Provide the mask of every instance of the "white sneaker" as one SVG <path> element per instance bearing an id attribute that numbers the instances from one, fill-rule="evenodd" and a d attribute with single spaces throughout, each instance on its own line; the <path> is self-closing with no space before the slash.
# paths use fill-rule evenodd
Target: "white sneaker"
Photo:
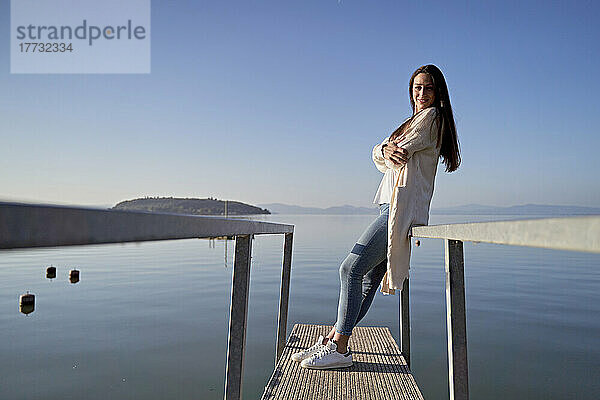
<path id="1" fill-rule="evenodd" d="M 353 366 L 352 353 L 348 350 L 346 354 L 337 353 L 337 345 L 333 340 L 329 340 L 318 352 L 301 362 L 301 367 L 312 369 L 326 369 L 344 367 Z"/>
<path id="2" fill-rule="evenodd" d="M 294 353 L 291 357 L 292 361 L 300 362 L 310 357 L 319 351 L 324 345 L 322 344 L 325 337 L 321 335 L 313 346 L 300 352 Z"/>

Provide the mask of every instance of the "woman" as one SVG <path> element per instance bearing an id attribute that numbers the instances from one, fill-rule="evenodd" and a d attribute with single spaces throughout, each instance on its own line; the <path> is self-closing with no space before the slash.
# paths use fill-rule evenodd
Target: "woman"
<path id="1" fill-rule="evenodd" d="M 319 369 L 344 367 L 352 365 L 352 356 L 348 348 L 348 341 L 353 329 L 368 311 L 378 286 L 386 294 L 394 294 L 396 289 L 401 290 L 404 279 L 408 278 L 410 251 L 409 231 L 411 226 L 427 224 L 437 165 L 440 156 L 448 172 L 456 171 L 461 160 L 453 115 L 447 87 L 443 74 L 435 65 L 426 65 L 419 68 L 412 74 L 409 84 L 409 94 L 413 115 L 380 144 L 374 147 L 372 155 L 376 167 L 384 174 L 374 200 L 380 206 L 380 215 L 361 236 L 340 267 L 341 286 L 336 324 L 327 337 L 320 337 L 314 345 L 308 349 L 292 355 L 292 359 L 301 362 L 301 367 Z"/>

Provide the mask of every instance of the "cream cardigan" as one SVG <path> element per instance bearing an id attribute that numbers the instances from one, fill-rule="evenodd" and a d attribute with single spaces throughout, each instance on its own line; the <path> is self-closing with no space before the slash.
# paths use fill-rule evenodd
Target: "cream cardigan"
<path id="1" fill-rule="evenodd" d="M 436 119 L 437 111 L 435 107 L 430 107 L 417 113 L 415 117 L 397 144 L 408 152 L 408 161 L 403 167 L 396 167 L 390 161 L 383 158 L 381 147 L 389 141 L 389 137 L 374 147 L 372 154 L 373 160 L 378 170 L 384 173 L 391 168 L 395 169 L 399 172 L 390 203 L 388 227 L 387 271 L 381 283 L 381 291 L 385 294 L 395 294 L 395 289 L 401 290 L 404 279 L 408 278 L 409 272 L 411 245 L 409 234 L 411 226 L 428 224 L 430 202 L 433 194 L 435 177 L 441 148 L 437 144 L 437 123 Z"/>

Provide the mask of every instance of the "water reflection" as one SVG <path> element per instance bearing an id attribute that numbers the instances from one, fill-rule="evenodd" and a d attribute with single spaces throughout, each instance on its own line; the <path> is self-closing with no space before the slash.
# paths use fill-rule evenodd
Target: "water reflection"
<path id="1" fill-rule="evenodd" d="M 233 241 L 235 240 L 235 236 L 221 236 L 217 237 L 212 237 L 208 238 L 209 246 L 210 250 L 216 248 L 216 242 L 217 240 L 222 241 L 224 241 L 224 267 L 227 268 L 228 266 L 228 241 L 232 240 Z"/>

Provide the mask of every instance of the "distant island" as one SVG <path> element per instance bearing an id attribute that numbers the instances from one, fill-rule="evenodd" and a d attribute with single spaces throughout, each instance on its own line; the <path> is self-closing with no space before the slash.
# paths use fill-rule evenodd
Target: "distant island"
<path id="1" fill-rule="evenodd" d="M 271 203 L 267 204 L 262 204 L 258 206 L 267 208 L 274 214 L 286 214 L 297 215 L 301 214 L 322 215 L 349 215 L 372 214 L 378 214 L 379 212 L 378 208 L 374 206 L 372 207 L 358 207 L 347 205 L 324 208 L 309 207 L 305 207 L 293 205 L 288 205 L 280 203 Z"/>
<path id="2" fill-rule="evenodd" d="M 153 212 L 185 214 L 200 215 L 225 215 L 225 201 L 214 198 L 204 198 L 206 199 L 190 198 L 156 197 L 147 197 L 123 201 L 111 208 L 112 210 Z M 272 214 L 268 209 L 267 209 L 235 201 L 227 201 L 227 215 L 234 215 Z"/>
<path id="3" fill-rule="evenodd" d="M 477 204 L 470 204 L 460 206 L 434 209 L 430 210 L 432 214 L 463 215 L 521 215 L 558 216 L 591 215 L 596 215 L 600 214 L 600 208 L 579 206 L 557 205 L 530 204 L 510 206 L 506 207 L 489 206 Z"/>
<path id="4" fill-rule="evenodd" d="M 438 208 L 431 209 L 431 214 L 446 215 L 505 215 L 554 216 L 600 215 L 600 208 L 579 206 L 528 204 L 503 207 L 474 204 L 469 204 L 454 207 Z M 195 198 L 146 197 L 120 202 L 110 209 L 117 210 L 155 212 L 200 215 L 225 215 L 225 201 L 214 198 L 207 198 L 203 199 Z M 277 203 L 260 204 L 256 206 L 234 201 L 228 201 L 228 215 L 284 214 L 293 215 L 374 215 L 379 213 L 378 207 L 357 207 L 349 205 L 337 206 L 325 208 L 307 207 Z"/>
<path id="5" fill-rule="evenodd" d="M 586 215 L 600 215 L 600 208 L 577 206 L 530 204 L 501 207 L 476 204 L 469 204 L 460 206 L 441 208 L 435 208 L 431 209 L 431 214 L 452 215 L 508 215 L 563 216 Z M 262 204 L 258 206 L 267 208 L 274 214 L 301 214 L 324 215 L 343 215 L 378 214 L 378 207 L 356 207 L 348 205 L 326 208 L 306 207 L 276 203 Z"/>

